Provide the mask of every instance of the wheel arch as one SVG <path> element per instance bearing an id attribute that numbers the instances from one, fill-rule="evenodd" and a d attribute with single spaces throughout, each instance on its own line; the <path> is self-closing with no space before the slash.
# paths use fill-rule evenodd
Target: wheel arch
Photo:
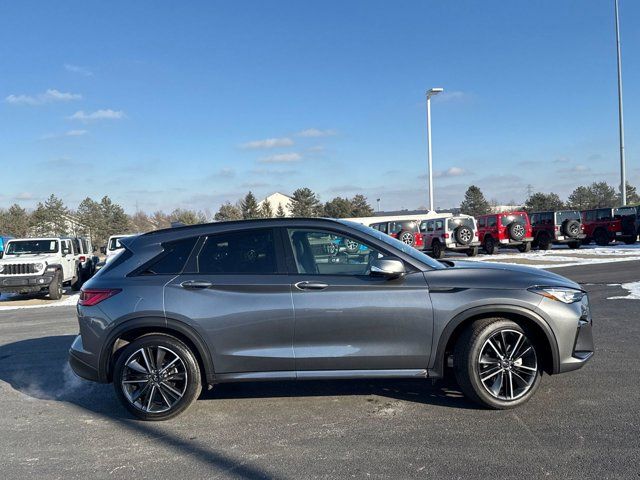
<path id="1" fill-rule="evenodd" d="M 113 368 L 119 351 L 130 342 L 146 334 L 157 333 L 173 336 L 187 345 L 193 353 L 199 365 L 202 376 L 203 383 L 210 384 L 214 382 L 214 369 L 211 354 L 207 345 L 200 335 L 191 327 L 183 322 L 169 318 L 155 317 L 146 317 L 127 320 L 114 329 L 103 346 L 100 356 L 100 363 L 99 374 L 105 383 L 111 382 L 113 378 Z"/>
<path id="2" fill-rule="evenodd" d="M 474 322 L 481 319 L 496 317 L 504 318 L 515 322 L 533 333 L 535 342 L 543 349 L 543 369 L 547 374 L 559 373 L 559 355 L 557 343 L 554 333 L 544 319 L 534 312 L 523 307 L 506 305 L 502 306 L 488 305 L 470 309 L 455 316 L 445 327 L 438 341 L 433 365 L 430 371 L 434 377 L 443 377 L 448 355 L 452 353 L 456 342 L 464 330 Z"/>

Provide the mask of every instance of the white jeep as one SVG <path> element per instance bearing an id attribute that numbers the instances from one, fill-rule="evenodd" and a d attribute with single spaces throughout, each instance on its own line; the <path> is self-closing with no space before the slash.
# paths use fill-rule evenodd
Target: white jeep
<path id="1" fill-rule="evenodd" d="M 16 293 L 21 294 L 42 292 L 48 294 L 50 298 L 56 300 L 61 298 L 63 293 L 63 285 L 68 284 L 75 290 L 79 290 L 81 284 L 78 265 L 79 253 L 75 251 L 73 238 L 55 238 L 34 238 L 12 239 L 7 243 L 3 257 L 0 261 L 0 293 Z"/>
<path id="2" fill-rule="evenodd" d="M 477 255 L 480 243 L 478 237 L 477 223 L 474 217 L 468 215 L 460 214 L 458 215 L 428 219 L 421 222 L 420 229 L 424 239 L 424 251 L 430 251 L 434 258 L 442 258 L 447 250 L 452 251 L 464 251 L 470 257 Z"/>

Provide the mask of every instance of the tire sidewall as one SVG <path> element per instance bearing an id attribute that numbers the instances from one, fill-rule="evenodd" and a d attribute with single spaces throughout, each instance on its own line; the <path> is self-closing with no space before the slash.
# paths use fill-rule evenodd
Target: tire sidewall
<path id="1" fill-rule="evenodd" d="M 113 384 L 116 395 L 125 408 L 135 416 L 143 420 L 153 421 L 164 420 L 177 416 L 188 408 L 199 395 L 201 390 L 201 375 L 199 365 L 190 349 L 184 343 L 173 337 L 161 334 L 150 334 L 141 337 L 128 344 L 118 355 L 114 367 Z M 181 357 L 187 371 L 187 387 L 181 400 L 168 411 L 160 413 L 149 413 L 138 409 L 130 403 L 122 389 L 121 380 L 125 362 L 133 353 L 142 347 L 164 346 L 174 351 Z"/>
<path id="2" fill-rule="evenodd" d="M 535 339 L 515 322 L 508 320 L 498 320 L 485 326 L 480 333 L 474 340 L 472 345 L 467 350 L 467 358 L 464 360 L 465 366 L 468 370 L 469 383 L 473 389 L 473 393 L 477 396 L 481 403 L 491 408 L 498 409 L 507 409 L 514 408 L 527 402 L 535 393 L 540 384 L 541 376 L 540 366 L 542 361 L 540 349 L 535 344 Z M 484 344 L 488 338 L 500 330 L 515 330 L 525 335 L 534 346 L 536 352 L 538 363 L 538 371 L 533 384 L 527 393 L 516 400 L 510 401 L 505 401 L 497 399 L 487 392 L 480 379 L 478 371 L 479 354 Z"/>
<path id="3" fill-rule="evenodd" d="M 62 296 L 62 285 L 61 272 L 57 271 L 54 277 L 49 286 L 48 293 L 50 299 L 55 300 L 59 300 Z"/>

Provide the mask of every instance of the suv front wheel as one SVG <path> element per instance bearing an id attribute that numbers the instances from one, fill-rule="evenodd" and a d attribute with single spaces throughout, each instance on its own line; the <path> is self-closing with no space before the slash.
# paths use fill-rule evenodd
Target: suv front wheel
<path id="1" fill-rule="evenodd" d="M 130 412 L 142 420 L 165 420 L 173 417 L 186 410 L 199 395 L 201 390 L 201 378 L 199 366 L 190 349 L 183 343 L 174 337 L 163 334 L 149 334 L 138 338 L 125 347 L 116 360 L 113 383 L 117 397 Z"/>
<path id="2" fill-rule="evenodd" d="M 518 406 L 526 402 L 535 392 L 539 385 L 541 377 L 541 369 L 536 346 L 531 336 L 515 322 L 497 317 L 475 321 L 460 337 L 456 345 L 454 355 L 454 366 L 456 378 L 464 394 L 476 402 L 494 409 L 506 409 Z"/>

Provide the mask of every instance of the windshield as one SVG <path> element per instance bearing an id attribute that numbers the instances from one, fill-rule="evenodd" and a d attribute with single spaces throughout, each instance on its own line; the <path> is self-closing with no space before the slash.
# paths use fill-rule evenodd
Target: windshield
<path id="1" fill-rule="evenodd" d="M 54 240 L 25 240 L 23 241 L 13 241 L 9 242 L 6 252 L 7 255 L 15 254 L 42 253 L 56 253 L 58 250 L 58 241 Z"/>
<path id="2" fill-rule="evenodd" d="M 556 222 L 557 224 L 561 224 L 566 220 L 576 220 L 580 221 L 581 217 L 580 212 L 578 211 L 559 211 L 561 212 L 556 212 Z"/>
<path id="3" fill-rule="evenodd" d="M 446 268 L 445 266 L 425 254 L 410 246 L 392 237 L 367 226 L 354 222 L 343 220 L 337 220 L 338 222 L 355 229 L 367 235 L 375 238 L 407 254 L 422 263 L 425 264 L 434 269 L 442 269 Z"/>
<path id="4" fill-rule="evenodd" d="M 459 226 L 465 226 L 471 229 L 471 230 L 475 230 L 474 222 L 472 218 L 464 217 L 456 217 L 448 219 L 448 230 L 455 230 Z"/>
<path id="5" fill-rule="evenodd" d="M 509 215 L 501 216 L 501 220 L 502 226 L 507 226 L 514 222 L 514 221 L 520 223 L 527 225 L 525 224 L 527 223 L 525 218 L 523 214 L 513 214 Z"/>

